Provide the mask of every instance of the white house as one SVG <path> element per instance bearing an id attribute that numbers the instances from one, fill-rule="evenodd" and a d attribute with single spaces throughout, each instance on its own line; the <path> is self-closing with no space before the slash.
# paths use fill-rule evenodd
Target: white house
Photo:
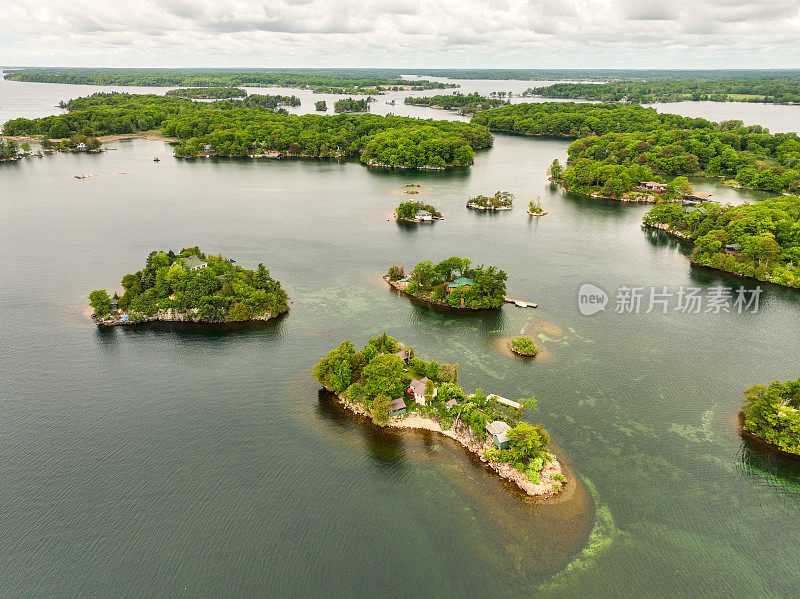
<path id="1" fill-rule="evenodd" d="M 408 389 L 409 393 L 413 394 L 414 401 L 422 405 L 426 405 L 425 391 L 426 385 L 429 379 L 426 377 L 419 379 L 413 379 L 410 384 Z M 435 386 L 432 393 L 432 397 L 436 397 L 437 393 Z"/>
<path id="2" fill-rule="evenodd" d="M 207 262 L 195 256 L 190 256 L 188 257 L 184 257 L 183 259 L 187 269 L 191 271 L 199 270 L 208 266 Z"/>

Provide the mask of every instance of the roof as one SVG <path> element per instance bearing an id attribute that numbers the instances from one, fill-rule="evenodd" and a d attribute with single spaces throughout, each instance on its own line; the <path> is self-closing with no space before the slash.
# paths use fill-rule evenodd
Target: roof
<path id="1" fill-rule="evenodd" d="M 185 263 L 187 268 L 191 269 L 202 265 L 206 265 L 207 263 L 206 261 L 199 258 L 195 256 L 190 256 L 188 257 L 182 257 Z"/>
<path id="2" fill-rule="evenodd" d="M 404 360 L 408 359 L 409 355 L 409 353 L 407 349 L 401 349 L 401 350 L 395 353 L 394 355 Z"/>
<path id="3" fill-rule="evenodd" d="M 500 435 L 505 433 L 512 428 L 506 422 L 500 421 L 494 421 L 486 425 L 485 429 L 488 434 L 493 435 Z"/>
<path id="4" fill-rule="evenodd" d="M 457 400 L 456 399 L 452 399 L 445 403 L 447 408 L 451 408 L 458 404 Z"/>
<path id="5" fill-rule="evenodd" d="M 402 398 L 396 398 L 391 401 L 390 408 L 390 412 L 406 408 L 406 404 Z"/>
<path id="6" fill-rule="evenodd" d="M 460 277 L 452 282 L 448 284 L 448 287 L 455 288 L 466 285 L 471 286 L 475 283 L 472 279 L 464 277 Z"/>
<path id="7" fill-rule="evenodd" d="M 427 381 L 429 380 L 428 377 L 424 377 L 420 379 L 413 379 L 409 386 L 415 393 L 420 394 L 424 394 Z"/>
<path id="8" fill-rule="evenodd" d="M 411 282 L 414 280 L 410 277 L 405 277 L 399 280 L 402 282 Z"/>
<path id="9" fill-rule="evenodd" d="M 522 407 L 520 403 L 497 395 L 496 394 L 492 394 L 488 396 L 487 395 L 487 399 L 493 399 L 499 403 L 516 409 L 520 409 Z"/>
<path id="10" fill-rule="evenodd" d="M 692 197 L 701 199 L 705 199 L 709 197 L 713 194 L 706 192 L 692 192 L 694 193 L 687 194 L 686 197 Z"/>
<path id="11" fill-rule="evenodd" d="M 497 438 L 498 444 L 502 444 L 510 441 L 506 433 L 501 433 L 497 435 Z"/>
<path id="12" fill-rule="evenodd" d="M 647 182 L 642 182 L 641 185 L 648 186 L 653 186 L 666 187 L 667 185 L 668 184 L 651 181 L 645 181 Z"/>

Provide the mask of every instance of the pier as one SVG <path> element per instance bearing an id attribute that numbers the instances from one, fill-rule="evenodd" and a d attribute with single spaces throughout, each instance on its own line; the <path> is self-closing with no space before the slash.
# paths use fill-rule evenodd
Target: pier
<path id="1" fill-rule="evenodd" d="M 537 303 L 528 302 L 508 297 L 504 297 L 505 302 L 514 304 L 518 306 L 528 308 L 528 307 L 535 308 L 539 307 Z"/>

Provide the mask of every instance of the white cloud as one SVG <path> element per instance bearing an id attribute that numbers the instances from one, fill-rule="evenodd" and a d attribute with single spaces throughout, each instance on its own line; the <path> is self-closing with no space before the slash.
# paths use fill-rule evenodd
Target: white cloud
<path id="1" fill-rule="evenodd" d="M 257 66 L 410 66 L 528 68 L 640 67 L 644 68 L 727 67 L 799 67 L 800 0 L 485 0 L 136 0 L 112 0 L 104 4 L 87 0 L 0 0 L 0 60 L 11 65 L 135 66 Z"/>

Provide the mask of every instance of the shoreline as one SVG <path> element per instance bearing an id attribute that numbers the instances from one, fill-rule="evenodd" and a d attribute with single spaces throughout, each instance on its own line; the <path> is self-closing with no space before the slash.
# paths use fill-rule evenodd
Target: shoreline
<path id="1" fill-rule="evenodd" d="M 561 464 L 556 457 L 545 465 L 541 471 L 539 484 L 535 484 L 522 473 L 504 462 L 493 462 L 486 459 L 483 455 L 483 451 L 491 447 L 488 443 L 478 441 L 467 427 L 459 420 L 454 421 L 450 429 L 444 431 L 437 421 L 414 413 L 410 413 L 403 417 L 391 417 L 386 427 L 401 429 L 426 430 L 439 433 L 446 437 L 454 440 L 497 474 L 500 478 L 513 483 L 529 496 L 544 499 L 559 495 L 569 480 L 562 483 L 554 479 L 552 475 L 559 474 L 563 476 L 563 470 Z M 335 393 L 329 392 L 331 396 L 336 397 L 338 402 L 353 413 L 369 419 L 370 415 L 365 407 L 352 403 Z M 558 490 L 553 489 L 553 483 L 561 483 Z"/>
<path id="2" fill-rule="evenodd" d="M 91 314 L 90 318 L 96 325 L 101 327 L 132 326 L 155 323 L 159 322 L 164 323 L 183 323 L 199 325 L 222 325 L 241 324 L 265 322 L 278 318 L 289 312 L 287 311 L 273 316 L 269 312 L 265 315 L 248 319 L 243 321 L 194 319 L 189 317 L 186 313 L 178 313 L 169 308 L 167 311 L 160 311 L 152 316 L 144 316 L 140 320 L 132 321 L 126 321 L 116 318 L 109 320 L 105 320 L 101 319 L 94 314 Z"/>
<path id="3" fill-rule="evenodd" d="M 744 412 L 740 411 L 738 414 L 738 426 L 740 435 L 746 439 L 752 442 L 761 449 L 765 449 L 771 452 L 793 460 L 800 461 L 800 454 L 791 453 L 784 450 L 778 446 L 757 435 L 745 427 L 745 422 Z"/>
<path id="4" fill-rule="evenodd" d="M 669 225 L 663 224 L 654 225 L 646 223 L 642 223 L 643 227 L 648 229 L 662 232 L 668 235 L 684 241 L 693 242 L 693 238 L 686 234 L 679 231 L 675 231 L 669 228 Z"/>
<path id="5" fill-rule="evenodd" d="M 478 312 L 496 310 L 500 308 L 471 308 L 467 306 L 460 306 L 454 307 L 442 302 L 437 302 L 423 296 L 419 296 L 411 294 L 398 286 L 396 281 L 390 281 L 388 275 L 383 275 L 383 280 L 388 283 L 393 290 L 397 292 L 405 295 L 411 298 L 427 304 L 433 306 L 450 310 L 461 310 L 474 312 Z"/>

